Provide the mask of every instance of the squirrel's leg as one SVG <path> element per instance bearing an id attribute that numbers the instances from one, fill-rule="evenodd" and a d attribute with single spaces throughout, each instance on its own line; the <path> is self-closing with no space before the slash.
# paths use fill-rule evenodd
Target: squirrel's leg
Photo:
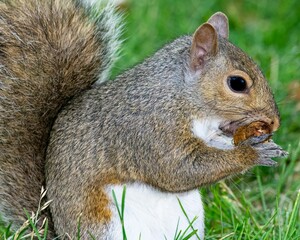
<path id="1" fill-rule="evenodd" d="M 161 171 L 156 172 L 156 174 L 152 174 L 153 184 L 167 191 L 177 192 L 185 191 L 213 183 L 232 175 L 244 172 L 256 165 L 272 166 L 276 163 L 270 159 L 273 157 L 281 157 L 287 154 L 279 146 L 272 142 L 262 143 L 267 136 L 263 136 L 259 137 L 255 137 L 236 147 L 226 150 L 213 147 L 203 146 L 206 144 L 198 138 L 191 138 L 180 151 L 176 151 L 176 156 L 167 157 L 159 161 L 159 164 L 170 163 L 167 168 L 160 167 Z"/>

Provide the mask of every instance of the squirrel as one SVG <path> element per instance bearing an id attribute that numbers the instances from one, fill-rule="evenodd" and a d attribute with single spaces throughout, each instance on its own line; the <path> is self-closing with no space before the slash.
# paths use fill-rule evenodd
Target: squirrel
<path id="1" fill-rule="evenodd" d="M 121 25 L 119 17 L 112 4 L 96 8 L 91 2 L 71 0 L 8 0 L 0 3 L 0 110 L 1 114 L 0 133 L 0 212 L 6 222 L 11 222 L 13 229 L 17 229 L 27 219 L 23 210 L 34 211 L 38 206 L 41 186 L 46 186 L 50 211 L 43 214 L 51 223 L 49 227 L 49 238 L 55 236 L 76 238 L 79 225 L 81 239 L 122 239 L 122 226 L 112 194 L 113 189 L 117 199 L 121 199 L 124 184 L 126 188 L 124 223 L 128 239 L 171 239 L 177 227 L 182 230 L 189 226 L 191 218 L 198 217 L 192 225 L 197 231 L 197 239 L 204 239 L 204 212 L 198 188 L 246 171 L 255 166 L 273 166 L 277 164 L 270 158 L 286 156 L 286 152 L 272 141 L 268 141 L 270 133 L 248 138 L 236 146 L 232 143 L 235 130 L 239 127 L 258 120 L 269 125 L 272 133 L 280 127 L 280 116 L 272 93 L 266 79 L 257 65 L 248 55 L 229 41 L 229 29 L 227 16 L 220 12 L 215 13 L 190 36 L 183 36 L 167 44 L 146 60 L 121 74 L 113 81 L 108 81 L 109 72 L 117 55 Z M 185 209 L 187 216 L 182 212 L 178 200 Z"/>

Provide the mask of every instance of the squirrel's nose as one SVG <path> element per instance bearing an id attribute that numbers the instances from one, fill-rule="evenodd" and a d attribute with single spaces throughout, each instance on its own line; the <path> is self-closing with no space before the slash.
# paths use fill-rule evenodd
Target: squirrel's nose
<path id="1" fill-rule="evenodd" d="M 271 127 L 272 131 L 273 132 L 277 130 L 279 128 L 280 124 L 280 120 L 278 116 L 275 117 L 268 122 Z"/>

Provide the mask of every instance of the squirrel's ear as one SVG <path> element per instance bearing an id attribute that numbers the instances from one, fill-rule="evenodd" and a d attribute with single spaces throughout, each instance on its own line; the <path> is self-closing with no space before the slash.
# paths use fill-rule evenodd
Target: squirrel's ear
<path id="1" fill-rule="evenodd" d="M 219 35 L 224 38 L 228 39 L 229 35 L 229 25 L 227 16 L 223 13 L 222 12 L 218 12 L 214 14 L 209 18 L 208 23 L 210 23 L 216 30 Z"/>
<path id="2" fill-rule="evenodd" d="M 193 36 L 191 51 L 191 66 L 193 70 L 196 70 L 201 69 L 206 59 L 210 57 L 216 55 L 218 48 L 218 38 L 217 33 L 213 26 L 209 23 L 205 23 L 199 27 L 195 32 Z"/>

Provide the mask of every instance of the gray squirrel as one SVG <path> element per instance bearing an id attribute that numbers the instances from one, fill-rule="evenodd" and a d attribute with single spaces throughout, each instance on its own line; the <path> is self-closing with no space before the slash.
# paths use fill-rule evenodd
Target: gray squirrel
<path id="1" fill-rule="evenodd" d="M 276 164 L 271 158 L 285 156 L 286 152 L 272 141 L 267 141 L 269 134 L 249 138 L 236 146 L 232 145 L 232 137 L 238 127 L 256 121 L 261 121 L 271 126 L 271 132 L 276 131 L 280 124 L 279 113 L 269 86 L 259 67 L 240 49 L 228 41 L 229 31 L 227 17 L 221 12 L 216 13 L 196 30 L 192 36 L 183 36 L 166 45 L 146 60 L 121 74 L 113 81 L 106 81 L 118 49 L 120 20 L 111 3 L 97 12 L 87 1 L 65 0 L 8 0 L 0 3 L 0 111 L 1 115 L 0 132 L 0 212 L 6 222 L 12 222 L 13 229 L 19 228 L 26 219 L 24 208 L 31 213 L 38 207 L 41 186 L 47 188 L 47 199 L 52 201 L 44 216 L 49 219 L 49 238 L 56 236 L 76 238 L 79 221 L 81 239 L 90 239 L 91 235 L 98 239 L 122 239 L 121 224 L 112 194 L 113 189 L 120 200 L 124 184 L 126 186 L 125 227 L 128 239 L 169 239 L 173 237 L 179 218 L 179 229 L 185 229 L 189 224 L 178 203 L 179 198 L 190 218 L 198 217 L 194 224 L 200 238 L 204 239 L 204 214 L 198 188 L 216 182 L 229 176 L 244 172 L 257 165 L 272 166 Z"/>

